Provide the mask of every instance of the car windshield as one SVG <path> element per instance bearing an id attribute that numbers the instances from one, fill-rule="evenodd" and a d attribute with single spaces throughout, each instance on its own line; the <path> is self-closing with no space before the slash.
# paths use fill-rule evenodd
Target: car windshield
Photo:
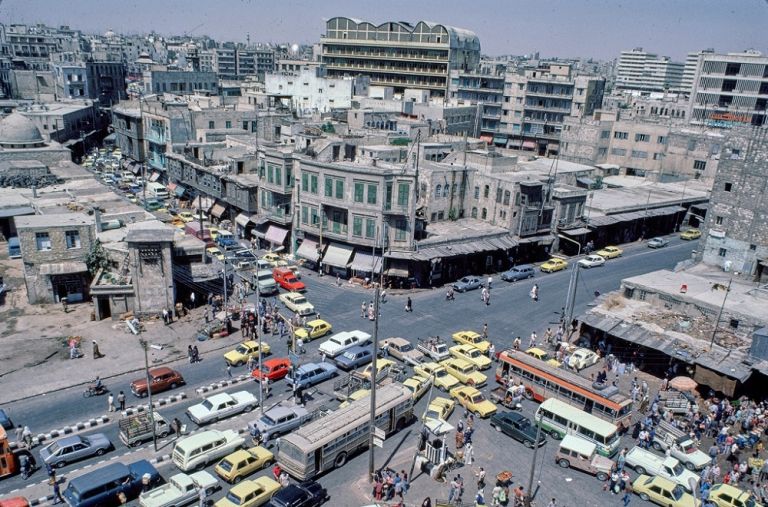
<path id="1" fill-rule="evenodd" d="M 349 352 L 345 352 L 343 355 L 343 357 L 344 357 L 351 360 L 355 359 L 355 355 L 353 353 Z"/>
<path id="2" fill-rule="evenodd" d="M 232 492 L 230 491 L 225 498 L 234 504 L 237 505 L 241 505 L 242 500 L 241 499 L 241 498 Z"/>
<path id="3" fill-rule="evenodd" d="M 227 460 L 223 460 L 219 463 L 219 467 L 223 470 L 227 472 L 231 471 L 233 467 L 232 463 Z"/>
<path id="4" fill-rule="evenodd" d="M 208 410 L 212 410 L 213 408 L 213 404 L 208 400 L 206 400 L 201 403 L 201 404 L 204 408 Z"/>
<path id="5" fill-rule="evenodd" d="M 308 301 L 302 296 L 301 296 L 293 298 L 294 305 L 295 304 L 304 304 Z"/>
<path id="6" fill-rule="evenodd" d="M 470 357 L 475 358 L 479 356 L 480 355 L 480 351 L 478 350 L 471 350 L 466 352 L 466 355 Z"/>
<path id="7" fill-rule="evenodd" d="M 441 378 L 447 375 L 447 373 L 446 371 L 442 369 L 439 369 L 434 371 L 434 375 L 439 378 Z"/>
<path id="8" fill-rule="evenodd" d="M 684 493 L 683 487 L 681 485 L 677 485 L 672 491 L 672 495 L 675 500 L 680 500 Z"/>
<path id="9" fill-rule="evenodd" d="M 333 344 L 335 344 L 341 346 L 342 344 L 340 340 L 335 338 L 332 338 L 328 340 Z"/>
<path id="10" fill-rule="evenodd" d="M 248 349 L 245 346 L 241 345 L 237 347 L 236 346 L 236 351 L 240 353 L 240 354 L 244 354 L 248 353 Z"/>
<path id="11" fill-rule="evenodd" d="M 530 426 L 531 424 L 529 420 L 525 419 L 520 419 L 518 422 L 519 427 L 521 428 L 525 428 Z"/>
<path id="12" fill-rule="evenodd" d="M 465 283 L 469 283 L 470 279 L 465 277 L 460 280 L 460 282 Z"/>
<path id="13" fill-rule="evenodd" d="M 483 395 L 479 393 L 472 396 L 471 395 L 471 399 L 472 403 L 480 403 L 484 401 L 485 400 Z"/>
<path id="14" fill-rule="evenodd" d="M 441 415 L 438 411 L 430 409 L 425 412 L 425 417 L 428 418 L 440 418 L 440 414 Z"/>
<path id="15" fill-rule="evenodd" d="M 673 471 L 676 476 L 680 476 L 683 472 L 683 467 L 679 462 L 673 467 Z"/>
<path id="16" fill-rule="evenodd" d="M 56 454 L 60 449 L 58 442 L 53 442 L 48 448 L 48 449 L 51 454 Z"/>
<path id="17" fill-rule="evenodd" d="M 268 425 L 275 425 L 276 423 L 271 417 L 265 414 L 260 419 L 260 421 Z"/>
<path id="18" fill-rule="evenodd" d="M 411 345 L 412 344 L 407 344 L 400 346 L 400 351 L 403 352 L 408 352 L 414 349 L 413 348 Z"/>

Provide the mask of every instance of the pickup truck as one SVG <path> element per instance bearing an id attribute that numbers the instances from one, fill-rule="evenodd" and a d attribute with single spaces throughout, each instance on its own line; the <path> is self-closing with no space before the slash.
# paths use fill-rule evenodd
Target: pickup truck
<path id="1" fill-rule="evenodd" d="M 440 362 L 451 357 L 447 343 L 438 336 L 435 337 L 431 337 L 425 340 L 419 340 L 417 347 L 417 349 L 430 358 L 435 362 Z"/>
<path id="2" fill-rule="evenodd" d="M 370 343 L 371 335 L 365 332 L 358 330 L 346 331 L 340 332 L 334 335 L 319 346 L 319 351 L 322 355 L 330 358 L 334 358 L 348 349 L 357 345 L 364 345 Z"/>
<path id="3" fill-rule="evenodd" d="M 642 448 L 635 446 L 627 453 L 625 461 L 626 465 L 632 468 L 639 474 L 644 474 L 662 477 L 682 486 L 687 492 L 692 492 L 690 481 L 692 480 L 695 488 L 699 481 L 699 476 L 688 470 L 676 459 L 672 457 L 662 457 Z"/>
<path id="4" fill-rule="evenodd" d="M 698 449 L 695 443 L 687 433 L 663 420 L 657 425 L 652 446 L 656 451 L 665 452 L 668 448 L 672 457 L 677 459 L 687 467 L 691 471 L 701 470 L 711 463 L 711 459 L 708 454 Z"/>
<path id="5" fill-rule="evenodd" d="M 287 407 L 279 406 L 275 406 L 264 413 L 260 418 L 248 423 L 249 431 L 256 429 L 261 436 L 261 441 L 266 442 L 273 438 L 291 431 L 312 419 L 313 415 L 304 408 L 300 406 L 293 406 Z"/>
<path id="6" fill-rule="evenodd" d="M 278 292 L 278 285 L 274 278 L 271 270 L 267 269 L 260 269 L 252 276 L 252 284 L 257 288 L 259 295 L 270 295 Z"/>
<path id="7" fill-rule="evenodd" d="M 282 288 L 291 292 L 302 292 L 306 290 L 305 284 L 298 279 L 292 270 L 286 267 L 276 267 L 273 271 L 273 278 Z"/>
<path id="8" fill-rule="evenodd" d="M 144 442 L 153 438 L 152 423 L 151 424 L 149 413 L 144 412 L 118 420 L 119 432 L 119 438 L 126 446 L 131 447 L 137 446 Z M 154 419 L 155 433 L 158 437 L 163 438 L 170 434 L 172 430 L 169 424 L 156 410 L 153 414 Z"/>
<path id="9" fill-rule="evenodd" d="M 660 410 L 666 410 L 676 415 L 684 415 L 690 412 L 695 414 L 698 410 L 698 406 L 694 397 L 690 393 L 682 392 L 672 389 L 658 392 Z"/>
<path id="10" fill-rule="evenodd" d="M 208 496 L 212 495 L 219 487 L 217 479 L 208 472 L 204 471 L 200 471 L 189 475 L 182 473 L 171 476 L 166 484 L 146 492 L 142 493 L 139 497 L 139 505 L 142 507 L 167 507 L 188 505 L 198 500 L 199 496 L 199 488 L 204 488 Z"/>

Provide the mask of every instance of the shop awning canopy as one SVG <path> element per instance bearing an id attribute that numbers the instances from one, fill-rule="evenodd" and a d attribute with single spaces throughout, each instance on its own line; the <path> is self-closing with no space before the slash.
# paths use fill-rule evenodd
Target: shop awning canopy
<path id="1" fill-rule="evenodd" d="M 220 204 L 221 203 L 216 203 L 213 207 L 210 212 L 211 215 L 219 219 L 220 219 L 225 212 L 226 212 L 226 205 Z"/>
<path id="2" fill-rule="evenodd" d="M 561 231 L 561 233 L 569 236 L 578 236 L 586 234 L 592 232 L 589 228 L 581 227 L 583 228 L 578 228 L 569 230 L 565 230 Z"/>
<path id="3" fill-rule="evenodd" d="M 382 266 L 382 259 L 380 256 L 376 256 L 360 252 L 356 252 L 354 257 L 350 266 L 352 270 L 370 273 L 380 273 Z"/>
<path id="4" fill-rule="evenodd" d="M 86 262 L 74 261 L 68 262 L 52 263 L 40 265 L 39 274 L 46 276 L 79 273 L 89 271 L 85 263 Z"/>
<path id="5" fill-rule="evenodd" d="M 409 274 L 408 265 L 407 261 L 393 259 L 389 261 L 390 267 L 386 270 L 385 274 L 390 277 L 408 278 Z"/>
<path id="6" fill-rule="evenodd" d="M 494 135 L 493 139 L 493 143 L 497 145 L 505 145 L 507 141 L 507 137 L 502 135 Z"/>
<path id="7" fill-rule="evenodd" d="M 199 196 L 192 200 L 191 203 L 193 208 L 201 210 L 206 213 L 213 205 L 214 201 L 212 198 L 204 196 Z"/>
<path id="8" fill-rule="evenodd" d="M 249 217 L 243 213 L 239 213 L 235 218 L 235 223 L 240 226 L 244 228 L 248 226 L 247 225 L 249 221 Z"/>
<path id="9" fill-rule="evenodd" d="M 530 149 L 534 149 L 536 148 L 536 144 L 532 141 L 524 141 L 522 145 L 523 148 Z"/>
<path id="10" fill-rule="evenodd" d="M 327 265 L 340 268 L 346 268 L 349 264 L 353 251 L 352 247 L 347 246 L 336 243 L 332 243 L 328 247 L 323 257 L 322 262 Z"/>
<path id="11" fill-rule="evenodd" d="M 270 225 L 265 235 L 265 239 L 271 243 L 281 245 L 283 244 L 288 233 L 288 230 L 272 225 Z"/>
<path id="12" fill-rule="evenodd" d="M 308 239 L 304 239 L 302 243 L 299 246 L 296 253 L 297 256 L 314 262 L 317 262 L 320 256 L 317 247 L 317 243 Z"/>
<path id="13" fill-rule="evenodd" d="M 160 173 L 157 172 L 153 172 L 149 179 L 150 182 L 156 182 L 160 177 Z"/>
<path id="14" fill-rule="evenodd" d="M 175 192 L 175 190 L 177 186 L 177 184 L 173 182 L 169 182 L 166 187 L 169 192 Z"/>

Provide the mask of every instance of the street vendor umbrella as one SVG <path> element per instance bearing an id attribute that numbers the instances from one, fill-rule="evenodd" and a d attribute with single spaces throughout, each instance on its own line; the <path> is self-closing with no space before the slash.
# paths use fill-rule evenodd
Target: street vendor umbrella
<path id="1" fill-rule="evenodd" d="M 672 379 L 669 383 L 669 387 L 675 389 L 679 391 L 692 391 L 697 388 L 698 383 L 689 377 L 685 376 L 679 376 Z"/>

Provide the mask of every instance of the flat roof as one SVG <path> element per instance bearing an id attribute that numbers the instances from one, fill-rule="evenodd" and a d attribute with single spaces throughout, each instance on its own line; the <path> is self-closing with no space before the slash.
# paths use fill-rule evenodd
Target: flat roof
<path id="1" fill-rule="evenodd" d="M 17 229 L 30 228 L 44 228 L 68 226 L 93 225 L 95 222 L 93 217 L 83 213 L 58 213 L 60 214 L 30 215 L 16 217 L 15 221 Z"/>

